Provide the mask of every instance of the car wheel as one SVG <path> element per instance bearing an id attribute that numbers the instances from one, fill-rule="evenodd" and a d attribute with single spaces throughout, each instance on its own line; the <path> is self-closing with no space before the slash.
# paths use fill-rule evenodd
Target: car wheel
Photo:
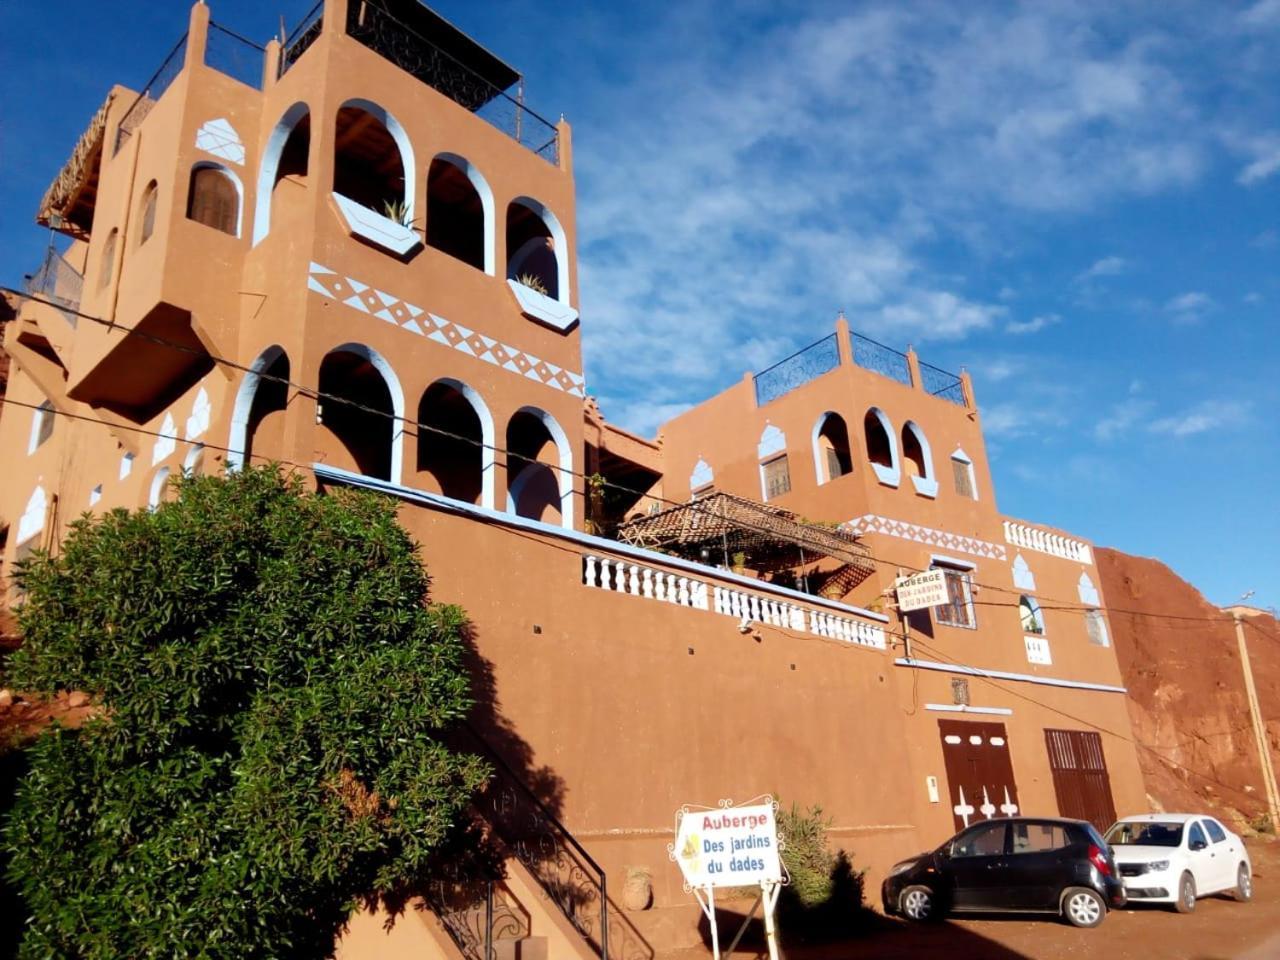
<path id="1" fill-rule="evenodd" d="M 1091 889 L 1081 887 L 1068 889 L 1062 898 L 1062 914 L 1071 925 L 1084 928 L 1097 927 L 1106 916 L 1106 906 L 1101 896 Z"/>
<path id="2" fill-rule="evenodd" d="M 906 888 L 900 896 L 899 903 L 900 912 L 909 919 L 915 921 L 926 921 L 934 918 L 936 905 L 935 897 L 932 890 L 924 886 L 917 885 Z"/>
<path id="3" fill-rule="evenodd" d="M 1179 882 L 1178 897 L 1175 906 L 1178 913 L 1188 914 L 1194 911 L 1196 904 L 1196 888 L 1194 880 L 1190 873 L 1183 872 Z"/>
<path id="4" fill-rule="evenodd" d="M 1248 902 L 1252 897 L 1252 881 L 1249 866 L 1242 862 L 1237 869 L 1237 882 L 1232 895 L 1234 899 L 1240 902 Z"/>

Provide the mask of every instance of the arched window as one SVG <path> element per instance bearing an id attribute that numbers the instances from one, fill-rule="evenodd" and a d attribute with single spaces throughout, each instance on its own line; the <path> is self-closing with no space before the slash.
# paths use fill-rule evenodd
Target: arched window
<path id="1" fill-rule="evenodd" d="M 284 459 L 284 421 L 288 398 L 287 382 L 290 376 L 290 363 L 287 354 L 278 346 L 272 346 L 259 355 L 241 381 L 234 404 L 226 461 L 228 470 L 238 469 L 253 458 L 269 461 Z"/>
<path id="2" fill-rule="evenodd" d="M 328 464 L 395 483 L 400 483 L 403 436 L 403 393 L 391 367 L 379 354 L 361 344 L 346 344 L 331 351 L 320 364 L 319 393 L 342 399 L 321 398 L 317 402 L 317 446 Z"/>
<path id="3" fill-rule="evenodd" d="M 187 476 L 197 476 L 203 473 L 205 454 L 205 449 L 204 444 L 194 444 L 184 459 L 183 466 L 183 473 Z"/>
<path id="4" fill-rule="evenodd" d="M 972 460 L 962 450 L 958 448 L 951 456 L 952 473 L 955 490 L 959 496 L 971 499 L 978 499 Z"/>
<path id="5" fill-rule="evenodd" d="M 308 172 L 310 145 L 310 114 L 306 104 L 298 101 L 288 109 L 268 136 L 258 174 L 253 227 L 253 244 L 260 242 L 269 232 L 277 190 L 282 183 L 305 185 Z"/>
<path id="6" fill-rule="evenodd" d="M 240 222 L 241 188 L 238 179 L 229 171 L 215 164 L 201 162 L 193 168 L 190 179 L 187 214 L 188 218 L 232 236 L 239 236 Z"/>
<path id="7" fill-rule="evenodd" d="M 847 426 L 842 416 L 832 412 L 827 412 L 820 418 L 815 426 L 814 445 L 814 455 L 817 481 L 820 485 L 852 472 L 852 460 Z"/>
<path id="8" fill-rule="evenodd" d="M 1091 643 L 1104 647 L 1109 646 L 1109 638 L 1104 618 L 1101 610 L 1093 609 L 1085 612 L 1085 621 L 1087 633 Z"/>
<path id="9" fill-rule="evenodd" d="M 386 111 L 367 101 L 353 100 L 343 105 L 337 113 L 333 189 L 337 193 L 396 222 L 407 225 L 412 220 L 412 156 L 407 137 Z"/>
<path id="10" fill-rule="evenodd" d="M 155 226 L 158 188 L 156 180 L 152 180 L 145 188 L 140 202 L 139 227 L 139 233 L 138 246 L 142 245 L 152 236 Z"/>
<path id="11" fill-rule="evenodd" d="M 148 501 L 148 507 L 153 510 L 157 508 L 161 502 L 170 499 L 169 485 L 170 469 L 166 466 L 156 471 L 149 488 Z"/>
<path id="12" fill-rule="evenodd" d="M 1019 611 L 1021 626 L 1024 634 L 1043 635 L 1045 631 L 1043 615 L 1039 605 L 1033 597 L 1023 594 L 1019 599 Z"/>
<path id="13" fill-rule="evenodd" d="M 871 408 L 864 417 L 864 430 L 868 459 L 880 482 L 890 486 L 897 486 L 900 480 L 900 471 L 897 448 L 892 425 L 886 415 L 878 408 Z"/>
<path id="14" fill-rule="evenodd" d="M 567 436 L 557 422 L 543 411 L 530 407 L 523 407 L 509 421 L 506 433 L 508 498 L 507 510 L 520 516 L 572 529 L 573 462 Z"/>
<path id="15" fill-rule="evenodd" d="M 1035 591 L 1035 577 L 1020 552 L 1015 557 L 1013 565 L 1013 582 L 1015 587 Z"/>
<path id="16" fill-rule="evenodd" d="M 567 254 L 567 244 L 563 229 L 551 211 L 539 202 L 526 197 L 521 197 L 512 201 L 507 208 L 506 244 L 507 254 L 507 277 L 563 303 L 569 303 Z"/>
<path id="17" fill-rule="evenodd" d="M 937 481 L 933 469 L 930 446 L 924 433 L 914 421 L 908 421 L 904 426 L 902 433 L 903 460 L 908 474 L 917 493 L 924 496 L 935 497 L 937 493 Z"/>
<path id="18" fill-rule="evenodd" d="M 432 384 L 424 393 L 418 406 L 417 470 L 429 489 L 456 500 L 493 507 L 494 438 L 492 417 L 480 397 L 472 388 L 454 380 L 442 380 Z"/>
<path id="19" fill-rule="evenodd" d="M 52 402 L 46 399 L 38 407 L 33 413 L 29 444 L 28 455 L 32 454 L 52 436 L 54 428 L 56 414 Z"/>
<path id="20" fill-rule="evenodd" d="M 103 246 L 100 262 L 99 287 L 106 288 L 110 283 L 113 276 L 119 232 L 117 228 L 112 228 Z"/>
<path id="21" fill-rule="evenodd" d="M 441 154 L 433 159 L 429 168 L 427 190 L 426 243 L 480 270 L 493 274 L 493 197 L 488 185 L 473 165 L 464 159 L 450 154 Z"/>

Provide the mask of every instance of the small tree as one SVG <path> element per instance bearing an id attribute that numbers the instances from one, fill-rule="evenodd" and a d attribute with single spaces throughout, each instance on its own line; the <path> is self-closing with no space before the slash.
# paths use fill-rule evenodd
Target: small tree
<path id="1" fill-rule="evenodd" d="M 9 873 L 32 913 L 21 948 L 23 957 L 324 957 L 353 906 L 371 894 L 399 892 L 422 876 L 465 818 L 467 801 L 488 773 L 479 759 L 449 751 L 440 735 L 471 706 L 463 657 L 464 614 L 457 608 L 426 604 L 428 583 L 415 546 L 397 522 L 392 502 L 348 489 L 317 497 L 269 468 L 179 481 L 177 499 L 154 509 L 76 521 L 57 558 L 36 557 L 18 572 L 27 599 L 19 615 L 24 644 L 10 662 L 13 683 L 29 690 L 81 689 L 92 692 L 102 711 L 79 732 L 54 728 L 38 740 L 3 838 L 12 858 Z"/>

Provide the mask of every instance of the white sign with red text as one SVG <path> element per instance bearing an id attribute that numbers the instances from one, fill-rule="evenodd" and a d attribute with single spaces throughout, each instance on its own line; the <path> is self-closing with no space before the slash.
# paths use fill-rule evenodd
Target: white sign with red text
<path id="1" fill-rule="evenodd" d="M 757 885 L 763 882 L 780 883 L 783 878 L 777 835 L 776 816 L 773 803 L 705 810 L 688 809 L 681 812 L 673 853 L 688 886 L 695 889 Z"/>

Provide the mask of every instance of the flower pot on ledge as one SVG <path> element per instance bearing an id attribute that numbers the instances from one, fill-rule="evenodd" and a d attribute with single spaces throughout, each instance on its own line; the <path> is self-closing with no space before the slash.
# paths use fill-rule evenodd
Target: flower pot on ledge
<path id="1" fill-rule="evenodd" d="M 579 316 L 577 311 L 568 305 L 512 279 L 508 279 L 507 283 L 514 295 L 522 313 L 529 318 L 546 325 L 560 332 L 567 332 L 578 320 Z"/>
<path id="2" fill-rule="evenodd" d="M 622 893 L 623 906 L 629 911 L 636 912 L 647 910 L 651 906 L 653 897 L 651 876 L 647 870 L 633 868 L 628 870 Z"/>

